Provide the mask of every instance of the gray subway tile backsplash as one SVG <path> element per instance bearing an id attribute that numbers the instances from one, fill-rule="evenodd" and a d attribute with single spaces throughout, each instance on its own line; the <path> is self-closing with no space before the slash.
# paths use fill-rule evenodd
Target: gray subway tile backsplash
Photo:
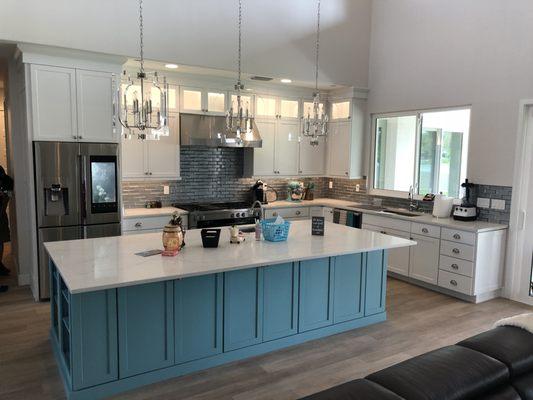
<path id="1" fill-rule="evenodd" d="M 181 181 L 124 181 L 122 185 L 123 203 L 126 208 L 143 207 L 147 201 L 159 200 L 165 205 L 176 203 L 222 202 L 233 201 L 251 201 L 251 188 L 256 179 L 242 178 L 244 158 L 242 149 L 226 148 L 183 147 L 180 152 Z M 302 181 L 306 184 L 314 183 L 314 198 L 326 197 L 368 204 L 372 203 L 374 198 L 379 197 L 383 205 L 389 207 L 408 207 L 410 200 L 368 195 L 365 179 L 356 179 L 315 177 L 309 178 L 295 177 L 287 178 L 264 179 L 268 184 L 278 192 L 278 199 L 285 199 L 287 195 L 286 189 L 289 181 L 294 180 Z M 480 197 L 506 200 L 506 210 L 480 209 L 480 220 L 509 224 L 512 188 L 506 186 L 478 185 L 472 193 L 474 203 Z M 432 212 L 432 202 L 418 202 L 421 211 Z M 168 195 L 163 194 L 163 185 L 168 185 L 171 191 Z M 333 189 L 329 188 L 329 181 L 333 181 Z M 355 190 L 359 184 L 359 191 Z"/>

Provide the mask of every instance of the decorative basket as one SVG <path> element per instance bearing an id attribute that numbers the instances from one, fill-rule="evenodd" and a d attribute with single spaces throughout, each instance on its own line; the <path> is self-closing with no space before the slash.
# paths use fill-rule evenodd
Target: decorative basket
<path id="1" fill-rule="evenodd" d="M 286 221 L 282 224 L 275 224 L 275 219 L 269 219 L 261 221 L 262 231 L 265 240 L 275 242 L 285 241 L 287 240 L 291 223 L 288 221 Z"/>

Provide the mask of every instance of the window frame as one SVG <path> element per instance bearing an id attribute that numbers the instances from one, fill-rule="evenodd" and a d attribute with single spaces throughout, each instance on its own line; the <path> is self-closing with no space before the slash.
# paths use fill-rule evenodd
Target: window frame
<path id="1" fill-rule="evenodd" d="M 417 172 L 419 168 L 420 159 L 419 155 L 420 149 L 420 144 L 422 129 L 422 114 L 428 113 L 470 109 L 469 134 L 465 144 L 469 150 L 470 135 L 472 120 L 472 105 L 462 105 L 460 106 L 455 106 L 436 108 L 420 109 L 405 111 L 379 113 L 371 114 L 371 141 L 370 149 L 368 182 L 369 194 L 372 195 L 401 198 L 409 198 L 409 191 L 405 191 L 374 188 L 375 180 L 376 135 L 377 120 L 381 118 L 389 118 L 411 116 L 416 117 L 415 161 L 413 171 L 413 184 L 418 192 L 419 178 Z M 414 193 L 414 199 L 421 200 L 424 198 L 424 194 Z M 465 172 L 468 174 L 468 158 L 467 156 Z"/>

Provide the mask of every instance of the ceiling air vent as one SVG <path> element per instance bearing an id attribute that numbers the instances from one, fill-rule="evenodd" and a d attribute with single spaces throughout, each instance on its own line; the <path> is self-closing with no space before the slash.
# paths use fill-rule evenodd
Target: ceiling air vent
<path id="1" fill-rule="evenodd" d="M 250 79 L 260 81 L 271 81 L 274 79 L 270 77 L 258 76 L 253 76 L 251 77 L 250 78 Z"/>

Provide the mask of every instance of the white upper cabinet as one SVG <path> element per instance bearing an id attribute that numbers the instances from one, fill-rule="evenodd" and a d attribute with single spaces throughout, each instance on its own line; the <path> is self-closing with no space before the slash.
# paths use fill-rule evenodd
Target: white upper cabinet
<path id="1" fill-rule="evenodd" d="M 277 120 L 269 119 L 265 119 L 261 120 L 257 119 L 256 124 L 262 139 L 262 148 L 254 148 L 254 175 L 261 176 L 271 176 L 275 174 L 274 160 L 275 144 L 276 136 Z"/>
<path id="2" fill-rule="evenodd" d="M 39 65 L 30 65 L 31 87 L 31 102 L 33 133 L 34 140 L 69 141 L 73 141 L 77 140 L 76 81 L 76 69 Z"/>
<path id="3" fill-rule="evenodd" d="M 139 140 L 134 136 L 128 139 L 123 138 L 121 148 L 121 174 L 124 179 L 142 179 L 147 178 L 147 172 L 149 168 L 147 164 L 148 159 L 147 156 L 147 150 L 146 141 Z"/>
<path id="4" fill-rule="evenodd" d="M 272 96 L 256 95 L 255 117 L 259 119 L 273 118 L 277 118 L 278 114 L 277 98 Z"/>
<path id="5" fill-rule="evenodd" d="M 176 179 L 180 175 L 179 144 L 179 117 L 177 113 L 173 113 L 168 116 L 170 136 L 161 136 L 159 140 L 152 140 L 146 141 L 147 145 L 148 176 L 152 178 L 161 178 Z"/>
<path id="6" fill-rule="evenodd" d="M 322 137 L 319 138 L 319 144 L 313 147 L 310 143 L 310 138 L 302 136 L 300 139 L 299 148 L 300 151 L 299 156 L 299 175 L 307 176 L 314 175 L 324 175 L 326 170 L 326 140 Z"/>
<path id="7" fill-rule="evenodd" d="M 227 108 L 226 101 L 227 93 L 223 91 L 201 88 L 185 87 L 181 87 L 180 92 L 181 97 L 180 102 L 181 106 L 179 111 L 187 113 L 197 113 L 215 115 L 225 115 L 226 109 Z"/>
<path id="8" fill-rule="evenodd" d="M 279 101 L 279 118 L 288 119 L 298 119 L 300 116 L 299 107 L 300 103 L 299 100 L 289 99 L 285 99 L 281 98 Z"/>
<path id="9" fill-rule="evenodd" d="M 62 141 L 118 142 L 120 137 L 117 125 L 116 83 L 114 74 L 109 72 L 100 72 L 77 69 L 31 64 L 30 68 L 33 140 Z"/>
<path id="10" fill-rule="evenodd" d="M 120 130 L 117 126 L 116 113 L 116 95 L 115 78 L 114 74 L 103 72 L 99 72 L 80 70 L 76 70 L 77 91 L 78 139 L 88 142 L 117 142 Z"/>
<path id="11" fill-rule="evenodd" d="M 289 121 L 281 119 L 277 125 L 275 141 L 274 159 L 275 175 L 294 176 L 298 175 L 298 167 L 299 163 L 298 159 L 299 147 L 299 129 L 300 125 L 299 121 Z"/>
<path id="12" fill-rule="evenodd" d="M 365 100 L 356 99 L 352 100 L 343 100 L 331 102 L 331 110 L 329 128 L 327 158 L 327 175 L 332 177 L 359 178 L 363 176 L 363 144 L 365 121 L 366 104 Z"/>

